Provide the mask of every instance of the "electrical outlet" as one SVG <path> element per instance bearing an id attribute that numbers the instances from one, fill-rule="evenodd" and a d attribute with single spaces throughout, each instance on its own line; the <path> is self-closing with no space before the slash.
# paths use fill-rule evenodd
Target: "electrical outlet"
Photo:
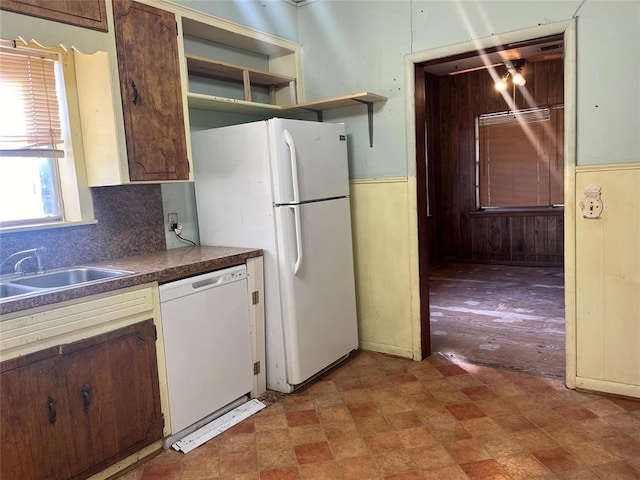
<path id="1" fill-rule="evenodd" d="M 169 213 L 168 215 L 168 219 L 169 231 L 173 231 L 177 228 L 178 220 L 178 214 L 176 213 Z"/>

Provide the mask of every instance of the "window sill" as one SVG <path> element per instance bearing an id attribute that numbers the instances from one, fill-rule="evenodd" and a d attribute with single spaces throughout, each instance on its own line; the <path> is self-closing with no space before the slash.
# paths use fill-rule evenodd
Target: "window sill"
<path id="1" fill-rule="evenodd" d="M 0 233 L 4 234 L 7 233 L 34 231 L 62 228 L 73 227 L 96 224 L 99 222 L 94 219 L 91 220 L 75 221 L 35 224 L 20 226 L 0 227 Z"/>
<path id="2" fill-rule="evenodd" d="M 470 211 L 469 216 L 485 216 L 489 217 L 496 216 L 539 216 L 543 215 L 552 216 L 562 216 L 564 213 L 564 206 L 559 206 L 557 207 L 540 207 L 500 208 L 485 209 Z"/>

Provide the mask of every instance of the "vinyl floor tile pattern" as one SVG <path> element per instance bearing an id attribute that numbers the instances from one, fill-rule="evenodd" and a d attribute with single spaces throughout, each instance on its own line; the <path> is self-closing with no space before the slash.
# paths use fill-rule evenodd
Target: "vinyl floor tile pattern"
<path id="1" fill-rule="evenodd" d="M 430 480 L 569 480 L 640 480 L 640 402 L 567 390 L 561 380 L 472 364 L 452 363 L 449 358 L 434 356 L 419 362 L 368 352 L 356 352 L 347 361 L 300 392 L 280 397 L 268 407 L 186 455 L 168 450 L 123 475 L 121 480 Z"/>

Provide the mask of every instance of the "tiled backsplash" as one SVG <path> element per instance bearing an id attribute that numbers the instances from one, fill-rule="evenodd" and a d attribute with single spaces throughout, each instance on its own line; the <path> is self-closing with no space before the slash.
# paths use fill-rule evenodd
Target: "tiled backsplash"
<path id="1" fill-rule="evenodd" d="M 95 215 L 98 224 L 80 226 L 1 234 L 0 239 L 0 258 L 5 258 L 16 251 L 42 246 L 46 248 L 45 259 L 45 268 L 49 269 L 73 265 L 102 261 L 131 255 L 144 254 L 166 249 L 166 243 L 164 231 L 161 189 L 160 185 L 130 185 L 122 186 L 92 188 Z"/>

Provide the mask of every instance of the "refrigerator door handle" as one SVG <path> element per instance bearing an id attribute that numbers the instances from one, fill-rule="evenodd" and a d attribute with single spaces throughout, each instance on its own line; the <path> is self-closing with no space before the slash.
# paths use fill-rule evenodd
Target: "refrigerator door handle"
<path id="1" fill-rule="evenodd" d="M 297 255 L 293 270 L 293 274 L 297 275 L 302 265 L 303 261 L 303 254 L 302 235 L 301 228 L 300 205 L 293 205 L 288 207 L 293 210 L 294 216 L 295 230 Z"/>
<path id="2" fill-rule="evenodd" d="M 284 137 L 284 140 L 290 151 L 291 170 L 292 174 L 293 197 L 293 203 L 298 203 L 300 200 L 299 189 L 299 185 L 296 154 L 295 145 L 293 138 L 288 130 L 284 129 L 283 133 Z"/>

